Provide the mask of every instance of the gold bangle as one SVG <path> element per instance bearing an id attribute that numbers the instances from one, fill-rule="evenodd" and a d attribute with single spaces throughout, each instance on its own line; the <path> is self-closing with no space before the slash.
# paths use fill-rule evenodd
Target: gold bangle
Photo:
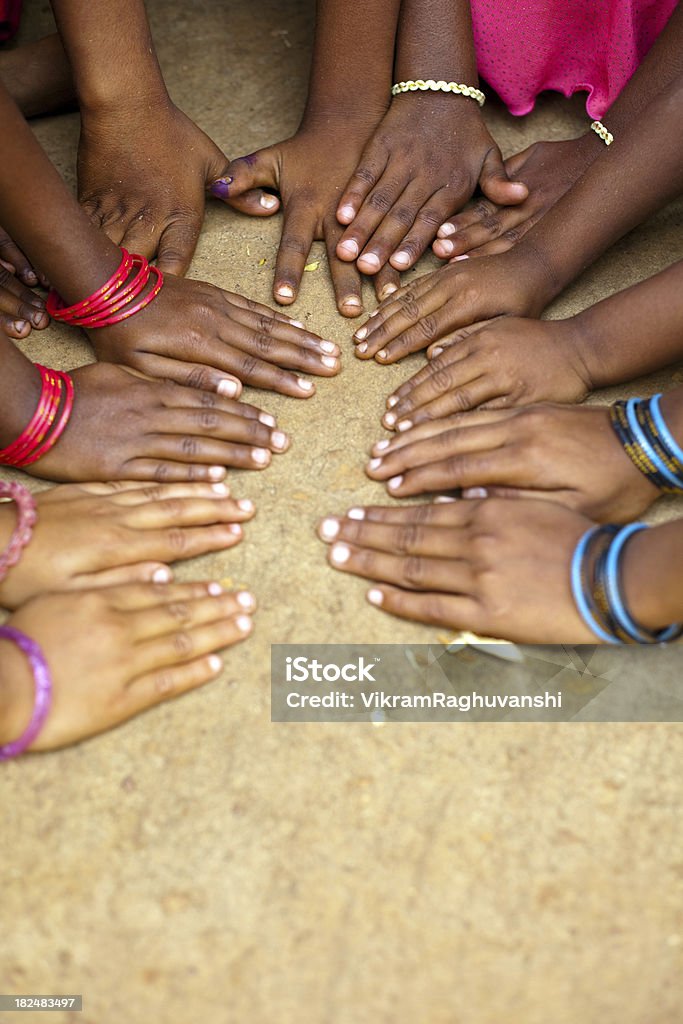
<path id="1" fill-rule="evenodd" d="M 449 92 L 462 95 L 475 100 L 482 107 L 485 102 L 485 95 L 482 91 L 475 87 L 453 82 L 426 80 L 410 80 L 393 84 L 391 91 L 392 96 L 396 96 L 402 93 L 417 91 L 434 91 Z"/>
<path id="2" fill-rule="evenodd" d="M 592 122 L 591 129 L 602 139 L 606 146 L 610 146 L 614 140 L 613 134 L 609 132 L 601 122 L 596 120 Z"/>

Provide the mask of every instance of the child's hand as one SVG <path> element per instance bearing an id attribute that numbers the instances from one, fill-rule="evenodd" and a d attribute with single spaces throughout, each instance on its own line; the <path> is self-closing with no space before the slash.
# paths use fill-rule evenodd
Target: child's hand
<path id="1" fill-rule="evenodd" d="M 165 105 L 157 104 L 149 111 L 119 109 L 102 114 L 84 113 L 78 159 L 79 199 L 94 222 L 103 228 L 115 243 L 151 259 L 156 255 L 158 266 L 166 273 L 184 275 L 188 270 L 204 217 L 205 190 L 226 172 L 228 160 L 218 147 L 181 111 L 169 102 Z M 276 211 L 278 201 L 257 191 L 230 202 L 234 207 L 254 215 L 267 216 Z"/>
<path id="2" fill-rule="evenodd" d="M 595 643 L 595 638 L 582 621 L 575 606 L 570 587 L 570 563 L 577 542 L 592 522 L 554 503 L 528 500 L 516 502 L 493 499 L 407 507 L 353 509 L 353 518 L 325 519 L 319 528 L 321 539 L 333 543 L 327 558 L 333 567 L 379 583 L 367 593 L 370 603 L 400 617 L 455 630 L 465 630 L 522 643 Z"/>
<path id="3" fill-rule="evenodd" d="M 445 217 L 462 208 L 479 184 L 485 195 L 497 203 L 522 203 L 529 193 L 525 185 L 508 180 L 499 149 L 491 137 L 475 102 L 471 99 L 438 93 L 411 93 L 396 97 L 363 153 L 361 159 L 340 200 L 336 212 L 339 222 L 348 226 L 337 246 L 337 254 L 341 260 L 355 261 L 362 272 L 375 275 L 388 261 L 400 272 L 411 268 L 433 240 Z"/>
<path id="4" fill-rule="evenodd" d="M 258 186 L 278 189 L 284 208 L 282 235 L 276 263 L 273 292 L 276 302 L 288 305 L 296 300 L 312 243 L 317 238 L 325 241 L 329 266 L 338 310 L 343 316 L 354 317 L 362 314 L 361 278 L 357 268 L 338 259 L 336 252 L 343 230 L 335 216 L 340 194 L 357 164 L 362 150 L 374 126 L 374 122 L 359 124 L 348 120 L 341 123 L 309 124 L 289 139 L 232 162 L 227 171 L 229 178 L 225 195 L 231 197 L 240 196 Z M 399 288 L 399 274 L 389 266 L 374 279 L 376 294 L 380 298 Z"/>
<path id="5" fill-rule="evenodd" d="M 32 329 L 43 329 L 49 325 L 49 317 L 45 309 L 45 301 L 31 290 L 0 261 L 0 328 L 8 338 L 21 339 L 28 337 Z"/>
<path id="6" fill-rule="evenodd" d="M 516 316 L 538 316 L 556 290 L 546 265 L 526 246 L 517 248 L 506 254 L 473 261 L 459 261 L 415 280 L 383 302 L 354 336 L 356 356 L 363 359 L 374 357 L 381 363 L 392 363 L 409 354 L 449 340 L 455 330 L 503 315 Z"/>
<path id="7" fill-rule="evenodd" d="M 586 169 L 601 152 L 598 141 L 591 132 L 576 139 L 558 142 L 538 142 L 505 161 L 505 170 L 508 176 L 524 183 L 528 188 L 528 197 L 517 205 L 503 205 L 488 194 L 475 201 L 458 216 L 451 218 L 439 227 L 432 251 L 440 258 L 447 259 L 467 253 L 472 256 L 482 256 L 505 252 L 518 242 L 572 186 Z"/>
<path id="8" fill-rule="evenodd" d="M 387 489 L 393 497 L 407 497 L 424 493 L 462 489 L 464 497 L 482 497 L 482 487 L 489 495 L 510 498 L 542 498 L 559 503 L 599 521 L 628 522 L 644 512 L 660 493 L 633 465 L 613 431 L 607 408 L 540 405 L 515 410 L 469 413 L 420 425 L 375 445 L 366 471 L 371 478 L 387 482 Z"/>
<path id="9" fill-rule="evenodd" d="M 151 480 L 160 483 L 195 481 L 219 482 L 226 477 L 226 466 L 257 470 L 264 469 L 271 462 L 271 453 L 284 452 L 289 446 L 289 437 L 275 428 L 274 418 L 253 407 L 221 397 L 215 393 L 144 378 L 127 368 L 99 362 L 72 371 L 75 395 L 72 415 L 62 437 L 50 452 L 28 468 L 28 472 L 47 479 L 67 481 L 114 480 Z"/>
<path id="10" fill-rule="evenodd" d="M 172 380 L 184 385 L 217 391 L 233 398 L 239 395 L 243 383 L 299 398 L 311 398 L 315 386 L 289 370 L 303 371 L 320 376 L 332 376 L 339 372 L 339 347 L 294 324 L 290 318 L 259 304 L 206 283 L 184 280 L 168 275 L 158 296 L 138 314 L 119 324 L 90 331 L 89 336 L 99 360 L 126 364 L 149 376 Z"/>
<path id="11" fill-rule="evenodd" d="M 431 347 L 432 360 L 388 397 L 383 423 L 388 429 L 407 430 L 412 425 L 476 408 L 485 404 L 490 408 L 526 405 L 541 401 L 578 402 L 592 389 L 591 377 L 579 353 L 574 318 L 560 321 L 542 321 L 502 316 L 484 326 L 476 325 L 461 330 Z"/>

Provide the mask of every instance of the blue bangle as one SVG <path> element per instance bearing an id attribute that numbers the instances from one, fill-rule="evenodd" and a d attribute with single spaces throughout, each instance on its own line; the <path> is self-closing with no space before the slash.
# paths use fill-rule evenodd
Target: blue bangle
<path id="1" fill-rule="evenodd" d="M 574 600 L 580 615 L 588 628 L 604 642 L 614 645 L 620 643 L 617 639 L 604 630 L 595 619 L 589 607 L 584 593 L 582 577 L 582 564 L 590 542 L 601 527 L 591 527 L 580 539 L 573 554 L 571 566 L 571 584 Z"/>
<path id="2" fill-rule="evenodd" d="M 638 421 L 636 413 L 636 406 L 640 400 L 632 397 L 626 404 L 626 412 L 630 429 L 634 438 L 656 468 L 660 476 L 676 489 L 680 488 L 681 482 L 677 476 L 672 473 L 660 457 L 647 437 Z"/>
<path id="3" fill-rule="evenodd" d="M 630 638 L 637 643 L 644 644 L 666 643 L 680 634 L 680 624 L 674 624 L 656 632 L 645 629 L 637 624 L 626 607 L 622 594 L 621 560 L 626 542 L 637 533 L 649 528 L 644 523 L 632 523 L 622 528 L 614 538 L 608 550 L 605 563 L 605 588 L 612 614 L 617 623 Z"/>
<path id="4" fill-rule="evenodd" d="M 660 405 L 662 394 L 658 392 L 650 401 L 649 409 L 653 420 L 663 442 L 670 450 L 671 455 L 678 461 L 683 464 L 683 451 L 676 442 L 668 428 L 661 412 Z M 679 479 L 679 487 L 682 483 Z"/>

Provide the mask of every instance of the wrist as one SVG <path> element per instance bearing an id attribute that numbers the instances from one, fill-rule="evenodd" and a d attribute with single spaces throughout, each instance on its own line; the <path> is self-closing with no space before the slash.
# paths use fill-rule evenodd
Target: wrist
<path id="1" fill-rule="evenodd" d="M 629 541 L 624 553 L 623 568 L 623 588 L 626 604 L 636 623 L 656 632 L 683 619 L 683 588 L 681 584 L 683 568 L 681 552 L 681 523 L 673 522 L 636 533 Z"/>
<path id="2" fill-rule="evenodd" d="M 25 373 L 22 373 L 21 381 L 14 389 L 10 400 L 3 403 L 4 410 L 0 426 L 0 448 L 6 448 L 21 434 L 36 410 L 41 395 L 42 385 L 40 373 L 35 365 L 26 361 Z"/>
<path id="3" fill-rule="evenodd" d="M 297 133 L 340 132 L 362 133 L 366 136 L 371 134 L 383 118 L 389 106 L 389 94 L 381 101 L 350 108 L 345 105 L 341 109 L 338 100 L 329 104 L 321 103 L 307 103 Z"/>
<path id="4" fill-rule="evenodd" d="M 90 88 L 78 91 L 80 111 L 84 129 L 95 123 L 119 123 L 132 117 L 136 119 L 151 116 L 156 117 L 174 107 L 162 77 L 159 72 L 158 76 L 148 76 L 146 80 L 129 83 L 125 80 L 110 83 L 100 82 L 93 83 Z"/>

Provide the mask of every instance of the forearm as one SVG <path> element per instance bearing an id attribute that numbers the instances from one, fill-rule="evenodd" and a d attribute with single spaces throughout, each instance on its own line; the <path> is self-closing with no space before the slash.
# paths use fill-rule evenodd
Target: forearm
<path id="1" fill-rule="evenodd" d="M 585 310 L 565 323 L 571 326 L 575 345 L 588 372 L 591 389 L 628 381 L 683 358 L 683 260 L 648 279 Z"/>
<path id="2" fill-rule="evenodd" d="M 478 79 L 469 0 L 402 0 L 395 66 L 395 77 L 397 81 L 428 79 L 451 81 L 476 86 Z M 463 104 L 472 105 L 472 100 L 462 96 Z"/>
<path id="3" fill-rule="evenodd" d="M 309 91 L 303 123 L 332 116 L 348 117 L 358 115 L 371 120 L 379 120 L 389 103 L 400 0 L 318 0 L 317 6 L 315 39 L 309 84 Z"/>
<path id="4" fill-rule="evenodd" d="M 143 0 L 121 0 L 114 4 L 104 0 L 51 0 L 59 31 L 73 71 L 74 79 L 82 111 L 120 109 L 121 105 L 149 105 L 158 102 L 168 102 L 168 96 L 156 55 Z"/>
<path id="5" fill-rule="evenodd" d="M 673 623 L 683 621 L 683 520 L 663 524 L 638 533 L 629 541 L 624 558 L 624 592 L 627 605 L 638 624 L 650 629 L 659 630 Z"/>

